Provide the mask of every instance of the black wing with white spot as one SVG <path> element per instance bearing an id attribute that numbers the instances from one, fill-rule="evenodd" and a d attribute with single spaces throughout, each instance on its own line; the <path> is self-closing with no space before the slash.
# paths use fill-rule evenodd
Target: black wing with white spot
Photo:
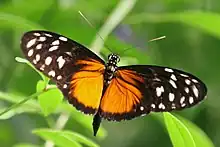
<path id="1" fill-rule="evenodd" d="M 88 60 L 90 64 L 95 63 L 104 65 L 104 61 L 91 51 L 82 45 L 68 38 L 58 34 L 52 32 L 44 31 L 31 31 L 24 34 L 21 40 L 21 47 L 23 52 L 25 56 L 35 67 L 37 69 L 42 72 L 47 76 L 57 83 L 58 87 L 68 99 L 70 103 L 71 103 L 78 109 L 86 113 L 94 113 L 94 110 L 91 110 L 78 101 L 74 96 L 69 94 L 72 89 L 70 84 L 72 79 L 73 75 L 78 72 L 84 67 L 84 62 L 86 65 Z M 83 64 L 81 64 L 83 60 Z"/>
<path id="2" fill-rule="evenodd" d="M 131 66 L 127 66 L 119 67 L 118 70 L 127 70 L 136 71 L 136 76 L 144 78 L 142 81 L 138 80 L 134 86 L 138 88 L 142 94 L 142 98 L 140 98 L 140 101 L 137 106 L 134 107 L 134 111 L 139 113 L 135 113 L 132 117 L 136 117 L 136 114 L 141 115 L 145 113 L 149 113 L 150 111 L 161 112 L 165 111 L 178 110 L 190 107 L 197 104 L 205 98 L 207 93 L 207 89 L 204 83 L 199 79 L 191 74 L 176 69 L 157 66 L 145 65 L 135 65 Z M 126 79 L 122 79 L 125 81 L 126 83 Z M 136 78 L 132 78 L 135 80 Z"/>

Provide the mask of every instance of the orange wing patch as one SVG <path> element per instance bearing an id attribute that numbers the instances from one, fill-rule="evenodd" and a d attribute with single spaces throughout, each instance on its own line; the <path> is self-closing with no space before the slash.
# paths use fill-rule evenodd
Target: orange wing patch
<path id="1" fill-rule="evenodd" d="M 104 65 L 103 65 L 96 61 L 90 60 L 81 60 L 76 63 L 78 65 L 82 65 L 82 67 L 79 71 L 74 74 L 73 75 L 70 84 L 70 89 L 69 96 L 74 99 L 75 99 L 77 103 L 81 105 L 78 109 L 86 113 L 93 113 L 97 110 L 99 106 L 103 88 L 103 77 Z M 88 108 L 89 109 L 93 110 L 91 112 L 87 112 Z"/>
<path id="2" fill-rule="evenodd" d="M 109 86 L 106 90 L 101 102 L 101 107 L 100 107 L 102 111 L 103 117 L 107 119 L 114 120 L 127 119 L 124 117 L 120 118 L 120 115 L 124 115 L 135 112 L 135 106 L 139 104 L 140 103 L 143 96 L 141 92 L 138 88 L 138 84 L 137 81 L 140 82 L 144 82 L 143 78 L 138 76 L 135 72 L 128 70 L 122 70 L 117 72 L 116 77 L 117 78 L 112 79 L 112 80 Z M 113 117 L 117 117 L 118 114 L 118 119 Z"/>
<path id="3" fill-rule="evenodd" d="M 89 59 L 87 60 L 79 60 L 74 64 L 77 65 L 86 65 L 82 67 L 84 68 L 79 69 L 82 70 L 97 71 L 103 71 L 104 69 L 104 65 L 99 62 L 99 61 L 93 59 Z"/>

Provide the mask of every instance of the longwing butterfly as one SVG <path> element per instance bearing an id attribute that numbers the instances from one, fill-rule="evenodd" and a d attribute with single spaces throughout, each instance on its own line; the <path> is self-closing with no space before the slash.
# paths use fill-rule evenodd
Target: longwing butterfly
<path id="1" fill-rule="evenodd" d="M 66 37 L 52 32 L 44 31 L 31 31 L 24 34 L 21 40 L 21 48 L 26 58 L 39 70 L 56 82 L 57 86 L 72 105 L 77 109 L 85 113 L 94 115 L 93 125 L 94 135 L 97 133 L 102 118 L 111 121 L 129 120 L 139 116 L 145 115 L 151 112 L 163 112 L 175 110 L 179 110 L 190 107 L 198 103 L 204 99 L 207 93 L 207 88 L 203 82 L 192 74 L 179 70 L 167 67 L 148 65 L 135 65 L 118 67 L 117 64 L 121 58 L 116 54 L 110 54 L 106 63 L 94 53 L 82 45 Z"/>

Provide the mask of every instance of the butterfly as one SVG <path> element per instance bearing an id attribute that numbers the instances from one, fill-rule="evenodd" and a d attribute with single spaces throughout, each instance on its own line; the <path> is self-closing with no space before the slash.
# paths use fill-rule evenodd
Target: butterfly
<path id="1" fill-rule="evenodd" d="M 108 56 L 108 61 L 104 62 L 101 58 L 84 46 L 66 37 L 53 32 L 37 30 L 26 32 L 21 39 L 21 48 L 26 58 L 33 64 L 35 68 L 42 72 L 54 81 L 63 94 L 67 99 L 69 103 L 73 105 L 76 109 L 87 114 L 94 115 L 93 126 L 94 136 L 95 136 L 99 128 L 102 119 L 113 121 L 129 120 L 139 116 L 145 115 L 151 112 L 168 112 L 174 110 L 179 110 L 196 105 L 206 97 L 207 91 L 206 85 L 198 78 L 191 74 L 180 70 L 171 68 L 151 65 L 144 65 L 116 66 L 120 60 L 119 55 L 113 53 Z"/>

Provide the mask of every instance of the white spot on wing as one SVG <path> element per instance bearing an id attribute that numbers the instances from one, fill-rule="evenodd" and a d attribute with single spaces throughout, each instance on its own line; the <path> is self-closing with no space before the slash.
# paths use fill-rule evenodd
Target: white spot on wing
<path id="1" fill-rule="evenodd" d="M 65 59 L 64 61 L 63 56 L 61 56 L 57 58 L 57 62 L 58 62 L 59 69 L 61 69 L 65 63 Z"/>
<path id="2" fill-rule="evenodd" d="M 199 92 L 196 86 L 194 85 L 193 84 L 192 88 L 195 96 L 198 97 L 199 96 Z"/>
<path id="3" fill-rule="evenodd" d="M 156 77 L 152 80 L 156 81 L 160 81 L 158 82 L 162 81 L 158 78 Z"/>
<path id="4" fill-rule="evenodd" d="M 183 74 L 179 74 L 184 77 L 188 77 L 190 76 Z"/>
<path id="5" fill-rule="evenodd" d="M 36 42 L 36 38 L 31 40 L 26 44 L 26 48 L 29 48 L 33 46 Z"/>
<path id="6" fill-rule="evenodd" d="M 197 83 L 199 82 L 195 79 L 193 79 L 191 80 L 195 83 Z"/>
<path id="7" fill-rule="evenodd" d="M 37 64 L 37 62 L 34 58 L 33 63 L 33 64 Z"/>
<path id="8" fill-rule="evenodd" d="M 67 88 L 67 84 L 64 84 L 63 87 L 64 89 Z"/>
<path id="9" fill-rule="evenodd" d="M 192 84 L 190 83 L 192 82 L 188 79 L 185 79 L 185 83 L 188 85 Z"/>
<path id="10" fill-rule="evenodd" d="M 177 87 L 174 81 L 173 80 L 169 80 L 169 82 L 174 88 L 178 88 Z"/>
<path id="11" fill-rule="evenodd" d="M 165 105 L 162 103 L 160 103 L 158 107 L 160 109 L 165 109 Z"/>
<path id="12" fill-rule="evenodd" d="M 151 107 L 154 108 L 155 108 L 155 104 L 151 104 Z"/>
<path id="13" fill-rule="evenodd" d="M 50 37 L 52 37 L 52 35 L 46 33 L 45 36 Z"/>
<path id="14" fill-rule="evenodd" d="M 186 87 L 184 89 L 186 93 L 189 93 L 189 89 L 190 88 Z"/>
<path id="15" fill-rule="evenodd" d="M 52 61 L 52 58 L 51 57 L 47 57 L 45 61 L 46 66 L 47 65 L 50 65 Z"/>
<path id="16" fill-rule="evenodd" d="M 72 53 L 70 52 L 66 52 L 64 53 L 72 57 Z"/>
<path id="17" fill-rule="evenodd" d="M 45 65 L 43 64 L 40 68 L 41 71 L 44 71 Z"/>
<path id="18" fill-rule="evenodd" d="M 31 57 L 33 55 L 34 51 L 33 49 L 32 49 L 28 51 L 28 56 Z"/>
<path id="19" fill-rule="evenodd" d="M 58 77 L 57 75 L 57 80 L 63 79 L 62 78 L 62 76 L 60 74 Z"/>
<path id="20" fill-rule="evenodd" d="M 191 105 L 194 101 L 193 97 L 189 97 L 189 102 Z"/>
<path id="21" fill-rule="evenodd" d="M 141 105 L 140 110 L 143 111 L 144 109 L 143 105 L 142 107 Z"/>
<path id="22" fill-rule="evenodd" d="M 48 74 L 50 76 L 55 77 L 55 71 L 51 70 Z"/>
<path id="23" fill-rule="evenodd" d="M 183 103 L 182 102 L 181 107 L 185 107 L 186 105 L 187 104 Z"/>
<path id="24" fill-rule="evenodd" d="M 40 36 L 40 33 L 34 33 L 34 36 Z"/>
<path id="25" fill-rule="evenodd" d="M 60 44 L 59 40 L 56 40 L 52 42 L 52 45 L 59 45 Z"/>
<path id="26" fill-rule="evenodd" d="M 172 69 L 166 68 L 164 70 L 171 73 L 174 72 Z"/>
<path id="27" fill-rule="evenodd" d="M 49 48 L 49 52 L 53 51 L 58 49 L 58 46 L 53 46 Z"/>
<path id="28" fill-rule="evenodd" d="M 46 41 L 46 37 L 42 36 L 39 38 L 39 41 L 44 42 L 42 41 Z"/>
<path id="29" fill-rule="evenodd" d="M 169 93 L 169 101 L 173 102 L 175 97 L 176 96 L 172 93 Z"/>
<path id="30" fill-rule="evenodd" d="M 42 48 L 42 44 L 38 44 L 36 47 L 36 49 L 41 49 Z"/>
<path id="31" fill-rule="evenodd" d="M 161 87 L 157 87 L 156 89 L 156 93 L 157 97 L 160 97 L 161 95 L 164 91 L 164 89 L 162 85 Z"/>
<path id="32" fill-rule="evenodd" d="M 185 96 L 182 96 L 180 100 L 180 102 L 182 105 L 185 100 Z"/>
<path id="33" fill-rule="evenodd" d="M 63 41 L 67 41 L 67 38 L 66 38 L 62 36 L 60 36 L 59 39 Z"/>
<path id="34" fill-rule="evenodd" d="M 40 55 L 38 54 L 35 56 L 36 60 L 35 58 L 36 62 L 40 61 Z"/>
<path id="35" fill-rule="evenodd" d="M 172 80 L 177 81 L 177 79 L 175 75 L 173 74 L 172 73 L 171 78 Z"/>
<path id="36" fill-rule="evenodd" d="M 176 108 L 175 103 L 172 103 L 171 108 L 174 109 Z"/>

